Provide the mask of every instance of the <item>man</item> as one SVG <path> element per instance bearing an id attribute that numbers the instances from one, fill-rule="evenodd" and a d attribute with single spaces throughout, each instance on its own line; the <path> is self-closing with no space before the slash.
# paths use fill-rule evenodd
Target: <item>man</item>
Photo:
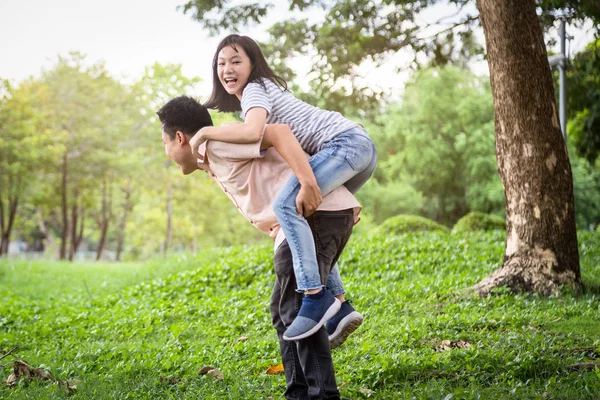
<path id="1" fill-rule="evenodd" d="M 276 251 L 274 258 L 276 281 L 271 300 L 271 311 L 273 323 L 278 333 L 281 354 L 286 376 L 286 399 L 328 399 L 339 398 L 331 356 L 329 340 L 331 336 L 332 346 L 341 344 L 351 332 L 361 324 L 363 318 L 348 302 L 344 302 L 340 311 L 328 324 L 329 335 L 324 328 L 309 338 L 293 342 L 283 340 L 283 333 L 296 317 L 303 295 L 297 292 L 291 254 L 271 206 L 271 202 L 292 173 L 292 167 L 300 181 L 308 182 L 306 191 L 297 201 L 307 216 L 318 203 L 311 194 L 311 178 L 315 180 L 305 155 L 297 141 L 286 125 L 276 125 L 268 126 L 259 142 L 248 144 L 231 144 L 213 141 L 203 144 L 199 150 L 200 158 L 193 156 L 189 141 L 201 127 L 213 125 L 207 109 L 192 98 L 182 96 L 173 99 L 163 106 L 157 113 L 163 126 L 162 138 L 167 156 L 176 162 L 185 176 L 197 170 L 203 170 L 210 174 L 241 212 L 255 227 L 274 238 Z M 349 238 L 354 224 L 358 219 L 360 205 L 345 187 L 340 187 L 324 197 L 317 211 L 307 218 L 314 235 L 322 284 L 327 284 L 330 273 L 339 275 L 338 268 L 334 266 Z"/>

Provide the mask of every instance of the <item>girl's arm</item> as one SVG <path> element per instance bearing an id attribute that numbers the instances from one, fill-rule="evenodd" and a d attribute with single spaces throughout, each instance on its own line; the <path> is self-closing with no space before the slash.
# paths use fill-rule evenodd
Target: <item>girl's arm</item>
<path id="1" fill-rule="evenodd" d="M 223 142 L 243 144 L 254 143 L 260 139 L 266 123 L 267 116 L 267 112 L 264 108 L 256 107 L 249 110 L 246 115 L 244 123 L 223 125 L 218 127 L 212 126 L 208 126 L 203 128 L 194 135 L 190 141 L 192 149 L 192 153 L 197 156 L 198 147 L 207 140 L 214 140 Z"/>
<path id="2" fill-rule="evenodd" d="M 308 217 L 318 208 L 322 201 L 321 192 L 311 167 L 308 162 L 306 153 L 304 152 L 296 138 L 287 125 L 267 125 L 261 144 L 261 149 L 272 147 L 277 151 L 288 164 L 301 184 L 301 188 L 296 199 L 296 205 L 299 214 Z"/>

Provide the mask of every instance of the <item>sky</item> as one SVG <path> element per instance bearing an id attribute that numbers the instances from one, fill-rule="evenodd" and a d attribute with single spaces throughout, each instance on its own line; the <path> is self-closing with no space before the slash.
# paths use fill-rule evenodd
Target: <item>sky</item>
<path id="1" fill-rule="evenodd" d="M 30 76 L 39 76 L 43 68 L 50 69 L 55 64 L 58 55 L 66 55 L 71 51 L 79 51 L 86 54 L 89 62 L 105 61 L 107 70 L 114 76 L 126 80 L 133 80 L 143 76 L 144 68 L 157 61 L 161 63 L 180 63 L 186 76 L 198 76 L 204 80 L 193 95 L 203 97 L 210 92 L 211 61 L 219 39 L 208 35 L 191 17 L 178 10 L 177 6 L 184 4 L 187 0 L 105 0 L 101 1 L 71 0 L 0 0 L 0 78 L 19 82 Z M 408 76 L 408 72 L 398 75 L 395 63 L 391 62 L 380 69 L 366 65 L 362 70 L 366 81 L 375 85 L 392 86 L 400 90 Z M 592 38 L 591 34 L 579 29 L 569 28 L 568 32 L 575 37 L 571 44 L 572 52 L 583 48 Z M 264 30 L 275 20 L 272 16 L 263 26 L 252 28 L 243 33 L 258 39 L 267 38 Z M 422 18 L 432 21 L 447 14 L 447 10 L 439 7 L 431 10 Z M 276 10 L 272 15 L 289 16 L 284 0 L 276 0 Z M 306 59 L 294 63 L 301 72 L 308 71 L 310 61 Z M 484 73 L 488 67 L 484 65 L 475 66 L 476 72 Z M 409 57 L 405 54 L 399 53 L 394 59 Z"/>

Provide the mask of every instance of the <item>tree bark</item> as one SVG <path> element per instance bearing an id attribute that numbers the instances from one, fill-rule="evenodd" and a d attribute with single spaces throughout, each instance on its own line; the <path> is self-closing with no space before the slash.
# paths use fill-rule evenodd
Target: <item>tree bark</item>
<path id="1" fill-rule="evenodd" d="M 122 215 L 119 226 L 119 230 L 118 237 L 116 255 L 116 261 L 120 261 L 121 255 L 124 245 L 124 241 L 125 233 L 127 218 L 129 213 L 133 207 L 131 199 L 131 183 L 128 178 L 126 188 L 124 189 L 125 197 L 125 202 Z"/>
<path id="2" fill-rule="evenodd" d="M 36 212 L 38 224 L 40 231 L 44 236 L 43 240 L 47 241 L 46 249 L 47 247 L 56 249 L 56 243 L 53 237 L 46 224 L 45 219 L 41 210 L 37 207 Z"/>
<path id="3" fill-rule="evenodd" d="M 582 290 L 575 220 L 572 173 L 565 144 L 561 132 L 547 54 L 533 0 L 518 2 L 506 0 L 476 0 L 485 36 L 495 112 L 495 132 L 498 169 L 505 193 L 507 224 L 506 246 L 503 265 L 491 275 L 482 280 L 475 288 L 480 295 L 486 295 L 496 286 L 507 286 L 515 292 L 537 292 L 547 295 L 555 292 L 564 284 Z"/>
<path id="4" fill-rule="evenodd" d="M 102 205 L 101 214 L 98 223 L 101 232 L 97 250 L 96 259 L 97 261 L 100 260 L 103 250 L 105 246 L 106 242 L 107 233 L 110 221 L 112 217 L 112 185 L 107 176 L 103 181 L 102 194 Z"/>
<path id="5" fill-rule="evenodd" d="M 76 187 L 73 191 L 73 196 L 71 210 L 71 226 L 70 230 L 71 236 L 68 260 L 72 262 L 76 251 L 76 241 L 78 221 L 78 191 Z"/>
<path id="6" fill-rule="evenodd" d="M 2 198 L 2 189 L 0 189 L 0 255 L 8 254 L 8 249 L 11 235 L 15 220 L 19 202 L 19 190 L 20 180 L 18 177 L 16 182 L 13 182 L 12 177 L 9 177 L 9 184 L 8 182 L 9 191 L 7 196 L 8 204 L 8 213 L 5 217 L 4 206 L 4 202 Z M 11 194 L 11 190 L 13 190 L 13 194 Z M 4 220 L 6 216 L 7 221 Z"/>
<path id="7" fill-rule="evenodd" d="M 84 230 L 85 216 L 85 208 L 83 207 L 82 206 L 79 212 L 80 218 L 79 228 L 77 233 L 74 237 L 74 254 L 76 254 L 81 243 L 83 235 Z"/>
<path id="8" fill-rule="evenodd" d="M 66 251 L 68 235 L 69 228 L 68 217 L 67 185 L 68 179 L 67 175 L 68 171 L 68 155 L 66 151 L 63 156 L 62 175 L 62 181 L 61 185 L 62 195 L 62 219 L 63 229 L 61 237 L 61 242 L 59 254 L 59 259 L 63 261 L 66 257 Z"/>
<path id="9" fill-rule="evenodd" d="M 82 238 L 84 229 L 85 215 L 85 208 L 80 205 L 77 188 L 74 192 L 74 196 L 71 214 L 70 242 L 71 241 L 68 260 L 72 262 L 76 254 L 81 243 Z"/>

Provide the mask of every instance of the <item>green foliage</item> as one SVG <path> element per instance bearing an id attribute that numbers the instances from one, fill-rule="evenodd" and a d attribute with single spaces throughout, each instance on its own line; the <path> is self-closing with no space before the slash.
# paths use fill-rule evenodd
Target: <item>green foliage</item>
<path id="1" fill-rule="evenodd" d="M 376 144 L 379 155 L 379 166 L 375 176 L 381 188 L 390 188 L 383 198 L 390 197 L 392 193 L 412 193 L 406 188 L 411 188 L 422 200 L 417 202 L 415 194 L 412 206 L 420 206 L 422 215 L 447 224 L 452 224 L 468 211 L 499 212 L 504 209 L 504 196 L 496 170 L 492 97 L 487 82 L 467 71 L 452 67 L 423 70 L 415 74 L 407 86 L 400 106 L 392 106 L 376 120 L 376 124 L 365 123 Z"/>
<path id="2" fill-rule="evenodd" d="M 79 399 L 147 399 L 164 398 L 247 399 L 282 398 L 285 377 L 263 374 L 269 366 L 280 363 L 276 336 L 270 321 L 268 305 L 273 278 L 271 246 L 205 250 L 197 255 L 182 254 L 143 263 L 112 265 L 0 261 L 0 349 L 7 350 L 19 344 L 17 354 L 35 366 L 45 365 L 59 379 L 81 378 L 75 397 Z M 594 399 L 600 390 L 598 371 L 572 370 L 568 366 L 599 359 L 600 335 L 594 324 L 598 311 L 598 289 L 600 285 L 600 235 L 588 232 L 579 233 L 582 273 L 588 292 L 577 297 L 567 293 L 558 299 L 529 295 L 512 296 L 502 291 L 481 299 L 465 291 L 499 265 L 505 248 L 503 232 L 475 232 L 467 237 L 426 232 L 384 237 L 354 237 L 340 261 L 345 286 L 357 309 L 365 315 L 365 322 L 333 356 L 342 395 L 349 398 L 402 399 L 478 399 Z M 51 384 L 35 383 L 10 388 L 0 386 L 0 397 L 8 399 L 39 398 L 67 398 L 59 388 Z M 206 364 L 223 371 L 224 381 L 196 374 Z M 443 340 L 467 342 L 471 347 L 443 349 Z M 12 371 L 7 357 L 0 371 L 6 378 Z M 161 381 L 161 376 L 182 378 L 176 385 Z"/>
<path id="3" fill-rule="evenodd" d="M 415 215 L 400 215 L 391 217 L 386 220 L 372 232 L 377 235 L 394 236 L 406 233 L 410 233 L 426 231 L 449 232 L 448 228 L 433 221 L 423 217 Z"/>
<path id="4" fill-rule="evenodd" d="M 371 179 L 365 185 L 356 195 L 364 209 L 364 213 L 368 215 L 372 218 L 374 223 L 379 224 L 391 216 L 402 214 L 418 214 L 421 210 L 423 206 L 423 199 L 421 194 L 408 184 L 403 182 L 390 182 L 382 183 L 375 179 Z"/>
<path id="5" fill-rule="evenodd" d="M 265 28 L 271 35 L 262 48 L 277 73 L 291 80 L 295 79 L 295 71 L 290 66 L 298 55 L 311 57 L 310 88 L 301 97 L 313 104 L 340 112 L 369 113 L 376 112 L 387 95 L 386 88 L 369 87 L 360 78 L 359 66 L 366 64 L 377 65 L 396 63 L 399 68 L 450 65 L 465 66 L 471 59 L 483 59 L 483 46 L 476 38 L 475 32 L 480 23 L 475 0 L 391 0 L 383 1 L 291 0 L 287 3 L 294 16 Z M 270 12 L 275 12 L 274 2 L 266 0 L 242 5 L 230 0 L 190 0 L 178 8 L 199 23 L 213 35 L 244 31 L 246 27 L 271 21 Z M 541 22 L 545 29 L 552 27 L 559 15 L 565 15 L 569 23 L 579 23 L 590 19 L 598 25 L 600 21 L 600 12 L 595 0 L 535 0 Z M 398 54 L 406 49 L 411 61 L 398 65 Z M 435 7 L 446 12 L 432 21 L 428 12 Z"/>
<path id="6" fill-rule="evenodd" d="M 173 229 L 168 247 L 175 250 L 196 250 L 204 247 L 259 242 L 263 236 L 242 217 L 208 176 L 199 173 L 185 179 L 176 165 L 165 157 L 156 110 L 171 98 L 182 93 L 192 94 L 199 79 L 183 75 L 180 65 L 162 65 L 157 63 L 147 68 L 143 77 L 129 85 L 117 81 L 109 75 L 100 63 L 89 66 L 82 54 L 72 53 L 65 57 L 58 57 L 56 64 L 39 78 L 25 81 L 14 87 L 3 82 L 1 87 L 0 112 L 0 203 L 7 211 L 11 203 L 18 201 L 13 237 L 30 241 L 45 236 L 47 254 L 59 253 L 62 232 L 70 230 L 76 210 L 79 223 L 83 223 L 82 246 L 95 250 L 100 239 L 102 223 L 108 223 L 107 247 L 114 251 L 124 231 L 125 258 L 148 258 L 164 249 L 167 244 L 167 202 L 170 191 Z M 232 114 L 219 114 L 214 122 L 221 123 L 236 119 Z M 7 222 L 9 213 L 2 213 L 2 218 Z M 63 219 L 63 210 L 67 215 L 66 227 Z"/>
<path id="7" fill-rule="evenodd" d="M 470 212 L 457 221 L 452 230 L 453 233 L 471 232 L 475 231 L 506 230 L 506 223 L 504 218 L 495 215 L 478 212 Z"/>
<path id="8" fill-rule="evenodd" d="M 17 212 L 38 189 L 36 184 L 37 178 L 41 172 L 47 171 L 51 158 L 58 153 L 60 147 L 51 147 L 53 140 L 51 132 L 44 125 L 46 114 L 42 112 L 36 106 L 47 101 L 46 88 L 37 80 L 31 79 L 14 88 L 6 82 L 0 82 L 0 152 L 0 224 L 2 236 L 10 238 L 12 229 L 19 224 Z"/>
<path id="9" fill-rule="evenodd" d="M 600 40 L 595 40 L 587 46 L 585 50 L 575 55 L 567 74 L 568 106 L 569 117 L 571 121 L 567 130 L 569 138 L 574 140 L 578 153 L 592 164 L 600 153 Z"/>
<path id="10" fill-rule="evenodd" d="M 588 229 L 596 225 L 600 224 L 600 160 L 597 160 L 595 167 L 589 163 L 587 159 L 578 157 L 575 151 L 570 151 L 570 158 L 573 175 L 575 215 L 578 227 L 582 229 Z"/>

